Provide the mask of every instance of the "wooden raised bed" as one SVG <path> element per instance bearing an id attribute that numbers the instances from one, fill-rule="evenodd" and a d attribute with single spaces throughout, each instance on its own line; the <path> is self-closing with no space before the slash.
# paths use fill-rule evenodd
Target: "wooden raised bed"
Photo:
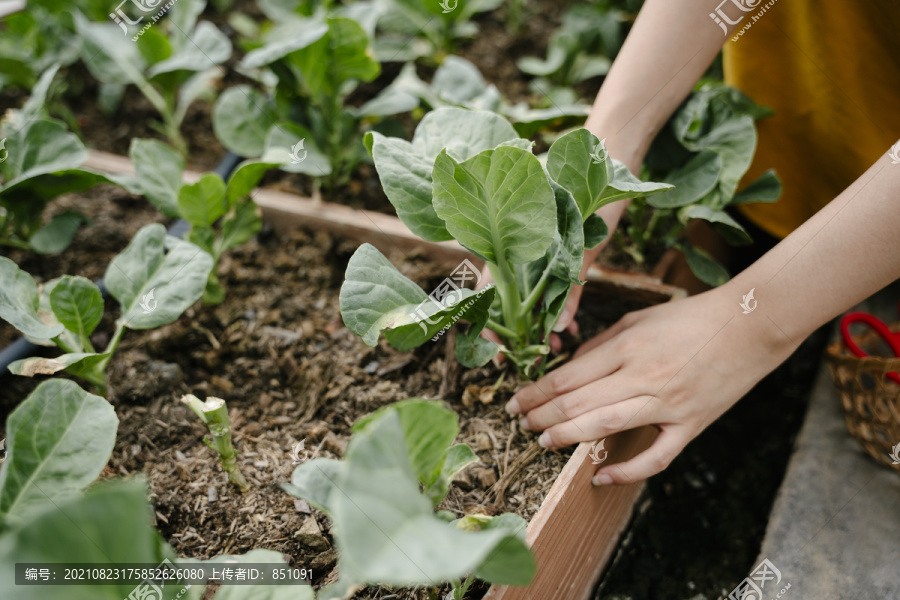
<path id="1" fill-rule="evenodd" d="M 633 507 L 643 488 L 643 482 L 622 486 L 594 487 L 589 483 L 595 469 L 589 456 L 592 444 L 582 443 L 577 448 L 557 478 L 527 529 L 527 539 L 537 558 L 539 570 L 529 587 L 492 586 L 485 598 L 492 600 L 528 600 L 539 599 L 586 600 L 591 598 L 594 588 L 632 514 Z M 253 197 L 262 210 L 266 220 L 280 233 L 298 227 L 314 230 L 325 230 L 359 242 L 368 242 L 385 251 L 398 248 L 407 252 L 421 252 L 437 263 L 451 269 L 463 259 L 474 257 L 456 242 L 426 242 L 412 234 L 400 220 L 393 216 L 326 203 L 319 203 L 295 195 L 263 188 L 255 190 Z M 616 294 L 650 303 L 658 303 L 685 297 L 685 290 L 663 283 L 659 278 L 611 270 L 594 264 L 588 274 L 587 294 Z M 607 440 L 608 464 L 624 462 L 650 446 L 658 431 L 652 427 L 643 427 L 611 436 Z M 133 166 L 128 158 L 94 151 L 84 166 L 113 174 L 133 174 Z M 186 171 L 184 177 L 189 182 L 199 179 L 200 173 Z"/>

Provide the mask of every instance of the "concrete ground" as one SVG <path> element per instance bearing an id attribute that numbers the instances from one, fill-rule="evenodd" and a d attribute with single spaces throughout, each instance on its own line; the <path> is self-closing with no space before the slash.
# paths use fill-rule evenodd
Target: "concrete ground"
<path id="1" fill-rule="evenodd" d="M 769 560 L 761 599 L 746 593 L 743 598 L 757 600 L 895 600 L 900 599 L 900 474 L 879 464 L 864 453 L 848 432 L 839 398 L 824 362 L 816 380 L 808 411 L 784 480 L 775 501 L 757 565 Z M 889 322 L 897 319 L 897 301 L 900 297 L 900 287 L 894 285 L 861 307 Z"/>

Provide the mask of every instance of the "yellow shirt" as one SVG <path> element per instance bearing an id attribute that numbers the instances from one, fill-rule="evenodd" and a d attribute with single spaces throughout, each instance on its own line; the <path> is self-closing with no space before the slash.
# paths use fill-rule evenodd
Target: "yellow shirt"
<path id="1" fill-rule="evenodd" d="M 725 81 L 741 90 L 758 103 L 774 108 L 775 115 L 757 122 L 760 143 L 753 163 L 740 187 L 758 178 L 767 168 L 775 168 L 783 183 L 783 195 L 775 204 L 758 204 L 739 207 L 746 217 L 775 236 L 785 237 L 852 183 L 900 138 L 900 1 L 864 2 L 857 0 L 777 0 L 760 15 L 765 2 L 746 14 L 724 48 Z M 733 39 L 745 27 L 743 34 Z"/>

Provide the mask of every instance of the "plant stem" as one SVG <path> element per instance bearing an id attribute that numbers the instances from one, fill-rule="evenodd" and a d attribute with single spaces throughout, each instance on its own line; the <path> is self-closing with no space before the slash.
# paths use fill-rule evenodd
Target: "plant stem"
<path id="1" fill-rule="evenodd" d="M 206 402 L 201 402 L 196 396 L 188 394 L 182 397 L 181 401 L 188 405 L 209 428 L 211 440 L 206 443 L 218 453 L 222 468 L 228 475 L 228 479 L 238 487 L 242 493 L 250 490 L 250 485 L 243 476 L 237 463 L 237 455 L 232 445 L 230 422 L 225 401 L 220 398 L 208 397 Z"/>
<path id="2" fill-rule="evenodd" d="M 3 245 L 27 250 L 30 249 L 30 245 L 27 242 L 10 238 L 0 238 L 0 245 Z"/>
<path id="3" fill-rule="evenodd" d="M 517 334 L 510 329 L 488 318 L 486 325 L 487 328 L 492 330 L 502 336 L 508 338 L 515 339 Z"/>

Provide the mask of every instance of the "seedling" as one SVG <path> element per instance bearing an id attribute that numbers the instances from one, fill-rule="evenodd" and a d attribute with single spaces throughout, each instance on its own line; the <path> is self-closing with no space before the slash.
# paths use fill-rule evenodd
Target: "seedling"
<path id="1" fill-rule="evenodd" d="M 538 377 L 547 367 L 548 361 L 535 362 L 549 353 L 548 338 L 561 313 L 572 285 L 582 284 L 580 277 L 584 249 L 594 247 L 608 236 L 606 225 L 594 212 L 613 201 L 659 193 L 671 189 L 671 185 L 640 181 L 613 158 L 598 163 L 592 159 L 602 142 L 583 128 L 560 137 L 549 149 L 546 171 L 530 150 L 532 142 L 519 138 L 509 123 L 494 113 L 445 108 L 428 113 L 419 125 L 411 143 L 374 134 L 366 138 L 385 191 L 401 219 L 416 234 L 432 242 L 454 239 L 488 263 L 497 285 L 477 293 L 464 288 L 451 290 L 446 282 L 431 297 L 403 275 L 371 245 L 362 245 L 351 258 L 340 294 L 341 310 L 346 326 L 374 347 L 382 331 L 391 345 L 406 351 L 423 344 L 451 321 L 463 318 L 473 323 L 467 332 L 457 337 L 456 358 L 467 367 L 481 366 L 502 351 L 526 377 Z M 502 347 L 479 336 L 485 325 L 503 339 Z"/>
<path id="2" fill-rule="evenodd" d="M 338 568 L 340 579 L 320 592 L 319 599 L 344 598 L 364 584 L 436 586 L 444 581 L 453 583 L 455 599 L 461 597 L 473 577 L 497 584 L 528 585 L 535 572 L 535 560 L 524 541 L 526 522 L 516 514 L 504 514 L 493 518 L 474 514 L 452 522 L 452 513 L 435 511 L 448 492 L 453 475 L 477 458 L 466 444 L 451 445 L 459 433 L 456 414 L 434 401 L 411 399 L 381 409 L 357 422 L 343 461 L 319 458 L 301 464 L 294 471 L 291 484 L 281 485 L 288 493 L 304 499 L 330 516 L 339 553 Z"/>
<path id="3" fill-rule="evenodd" d="M 264 35 L 261 45 L 246 54 L 240 67 L 264 81 L 276 80 L 271 99 L 249 86 L 235 86 L 225 91 L 217 101 L 213 116 L 214 132 L 225 147 L 239 155 L 247 157 L 262 157 L 262 161 L 283 163 L 282 170 L 313 175 L 315 186 L 314 197 L 318 197 L 321 183 L 330 190 L 344 183 L 366 154 L 360 141 L 363 121 L 410 110 L 419 104 L 383 103 L 377 110 L 363 111 L 345 105 L 346 98 L 360 83 L 374 80 L 381 72 L 380 65 L 372 56 L 367 35 L 362 26 L 352 19 L 341 17 L 327 18 L 321 14 L 306 18 L 290 13 L 269 16 L 279 22 Z"/>
<path id="4" fill-rule="evenodd" d="M 38 287 L 31 276 L 6 257 L 0 257 L 0 316 L 35 343 L 46 346 L 57 346 L 66 353 L 54 358 L 31 357 L 14 362 L 8 367 L 12 373 L 25 376 L 48 375 L 64 371 L 92 383 L 102 395 L 106 394 L 106 368 L 127 329 L 149 329 L 172 323 L 201 296 L 212 265 L 211 256 L 193 244 L 167 235 L 163 225 L 153 224 L 140 229 L 126 249 L 112 260 L 105 274 L 104 282 L 111 296 L 119 302 L 121 315 L 116 321 L 115 330 L 102 353 L 95 350 L 90 337 L 103 316 L 104 302 L 98 287 L 83 277 L 64 276 Z"/>
<path id="5" fill-rule="evenodd" d="M 225 291 L 217 276 L 217 266 L 223 253 L 248 241 L 262 228 L 261 213 L 249 194 L 267 171 L 280 165 L 255 161 L 244 161 L 231 173 L 227 185 L 217 173 L 206 173 L 194 184 L 183 184 L 184 161 L 179 155 L 164 144 L 154 140 L 134 139 L 129 151 L 136 170 L 136 184 L 151 203 L 167 216 L 182 218 L 192 226 L 184 237 L 208 253 L 213 259 L 213 267 L 209 274 L 203 297 L 204 304 L 219 304 L 224 300 Z"/>
<path id="6" fill-rule="evenodd" d="M 153 125 L 184 156 L 188 149 L 180 130 L 189 106 L 197 99 L 214 97 L 216 86 L 223 72 L 219 66 L 231 57 L 232 47 L 228 37 L 210 22 L 197 20 L 206 5 L 205 0 L 181 0 L 172 6 L 170 18 L 149 28 L 143 28 L 133 36 L 125 35 L 119 25 L 112 22 L 99 23 L 88 21 L 79 11 L 74 13 L 75 24 L 82 43 L 82 59 L 93 76 L 103 84 L 100 102 L 111 112 L 118 104 L 127 85 L 135 85 L 160 115 L 162 121 Z"/>
<path id="7" fill-rule="evenodd" d="M 83 215 L 73 211 L 61 212 L 44 225 L 42 216 L 47 204 L 54 198 L 63 194 L 84 191 L 102 183 L 121 184 L 124 180 L 81 167 L 89 155 L 81 141 L 61 122 L 39 117 L 39 97 L 34 104 L 26 104 L 24 111 L 17 111 L 15 122 L 6 121 L 0 125 L 0 139 L 6 139 L 0 154 L 0 245 L 29 249 L 44 254 L 54 254 L 63 251 L 71 242 L 80 226 L 90 220 Z M 48 85 L 52 74 L 44 82 Z"/>
<path id="8" fill-rule="evenodd" d="M 757 137 L 754 120 L 768 116 L 772 111 L 758 105 L 737 90 L 722 84 L 706 82 L 701 84 L 681 110 L 674 115 L 668 127 L 657 137 L 648 155 L 646 166 L 652 178 L 672 183 L 676 188 L 669 192 L 633 202 L 628 207 L 627 237 L 618 235 L 618 244 L 640 264 L 645 263 L 648 253 L 659 253 L 666 248 L 674 248 L 684 253 L 688 264 L 698 278 L 710 285 L 720 285 L 730 279 L 727 270 L 701 249 L 694 247 L 684 236 L 685 229 L 692 219 L 706 220 L 731 245 L 746 245 L 752 241 L 745 229 L 726 212 L 727 208 L 749 203 L 777 201 L 781 193 L 781 182 L 771 169 L 740 191 L 736 191 L 740 181 L 750 167 L 755 152 Z"/>
<path id="9" fill-rule="evenodd" d="M 208 426 L 210 435 L 204 438 L 205 443 L 218 454 L 222 468 L 227 473 L 229 481 L 236 485 L 242 493 L 250 490 L 250 485 L 243 476 L 237 463 L 237 454 L 233 447 L 231 440 L 231 427 L 225 400 L 215 397 L 208 397 L 204 403 L 195 396 L 189 394 L 182 397 L 181 401 L 190 407 L 197 416 Z"/>

